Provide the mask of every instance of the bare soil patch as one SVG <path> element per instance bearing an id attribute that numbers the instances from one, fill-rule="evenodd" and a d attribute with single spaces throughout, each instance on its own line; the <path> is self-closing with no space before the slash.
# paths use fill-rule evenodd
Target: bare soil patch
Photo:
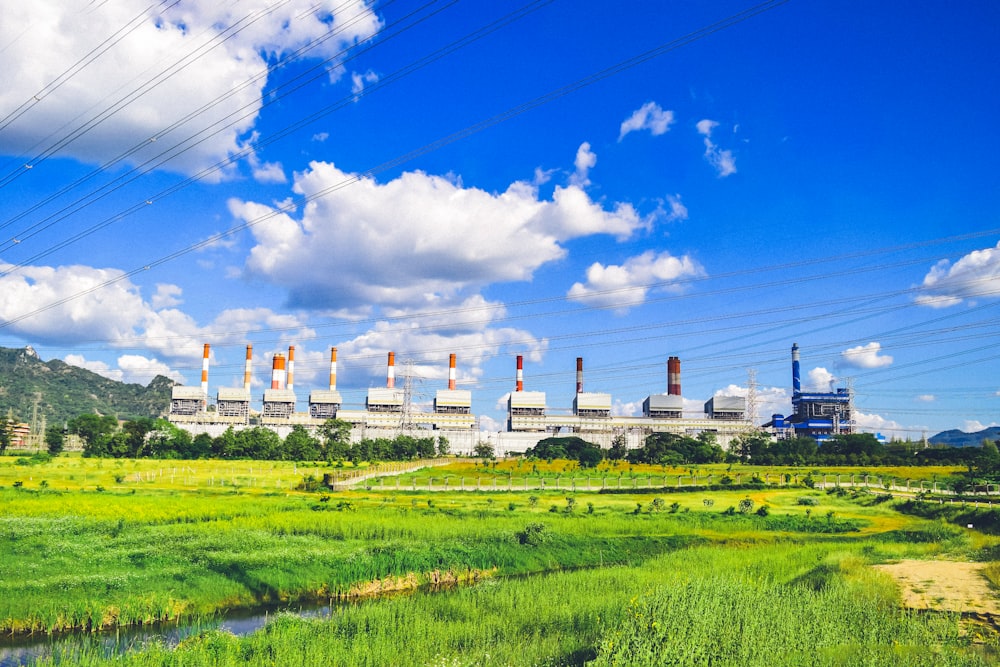
<path id="1" fill-rule="evenodd" d="M 900 585 L 904 605 L 910 608 L 954 612 L 962 612 L 996 617 L 1000 615 L 1000 599 L 992 589 L 983 573 L 984 564 L 955 561 L 929 560 L 905 560 L 897 563 L 875 566 L 891 575 Z"/>

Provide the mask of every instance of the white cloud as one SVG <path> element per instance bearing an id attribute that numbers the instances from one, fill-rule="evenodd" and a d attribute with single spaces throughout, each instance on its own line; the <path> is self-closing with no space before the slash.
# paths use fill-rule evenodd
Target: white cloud
<path id="1" fill-rule="evenodd" d="M 1000 242 L 997 246 L 971 252 L 952 264 L 947 259 L 942 259 L 926 274 L 921 285 L 922 294 L 915 299 L 918 304 L 936 308 L 942 308 L 957 305 L 968 299 L 979 297 L 1000 297 Z"/>
<path id="2" fill-rule="evenodd" d="M 620 129 L 619 142 L 629 133 L 648 129 L 653 136 L 659 136 L 667 132 L 674 121 L 674 111 L 664 110 L 654 102 L 648 102 L 637 110 L 626 120 L 621 123 Z"/>
<path id="3" fill-rule="evenodd" d="M 619 399 L 615 399 L 610 413 L 615 416 L 636 416 L 642 414 L 643 401 L 639 401 L 623 402 Z"/>
<path id="4" fill-rule="evenodd" d="M 675 257 L 668 252 L 656 253 L 648 251 L 640 255 L 630 258 L 622 265 L 603 265 L 595 262 L 586 271 L 586 284 L 576 282 L 567 293 L 568 298 L 584 303 L 625 312 L 629 308 L 643 303 L 651 289 L 664 290 L 668 289 L 679 290 L 681 286 L 673 282 L 679 279 L 704 275 L 702 267 L 689 256 Z"/>
<path id="5" fill-rule="evenodd" d="M 809 371 L 808 376 L 808 385 L 813 391 L 822 392 L 828 392 L 832 390 L 833 385 L 837 380 L 836 376 L 823 367 L 818 367 Z"/>
<path id="6" fill-rule="evenodd" d="M 307 172 L 295 174 L 294 191 L 309 198 L 335 185 L 353 181 L 352 187 L 336 189 L 306 204 L 298 219 L 265 204 L 231 200 L 230 211 L 238 219 L 258 222 L 251 228 L 256 242 L 247 260 L 246 272 L 288 289 L 290 303 L 297 307 L 335 309 L 362 309 L 372 304 L 414 310 L 444 308 L 462 301 L 472 291 L 494 282 L 530 280 L 536 268 L 565 256 L 563 242 L 588 235 L 611 234 L 622 240 L 653 223 L 639 216 L 629 204 L 617 204 L 611 211 L 594 202 L 579 186 L 555 187 L 551 201 L 539 200 L 537 187 L 525 182 L 515 182 L 503 193 L 490 193 L 474 188 L 465 188 L 445 178 L 410 171 L 387 183 L 341 171 L 329 163 L 313 162 Z"/>
<path id="7" fill-rule="evenodd" d="M 718 122 L 704 118 L 696 124 L 697 131 L 704 136 L 705 153 L 704 158 L 717 170 L 717 175 L 721 178 L 734 174 L 737 170 L 734 156 L 731 150 L 720 149 L 711 139 L 713 131 L 718 126 Z"/>
<path id="8" fill-rule="evenodd" d="M 988 423 L 990 424 L 985 424 L 977 420 L 964 420 L 960 429 L 961 430 L 967 433 L 974 433 L 996 426 L 1000 426 L 996 421 Z"/>
<path id="9" fill-rule="evenodd" d="M 175 285 L 159 284 L 150 302 L 143 300 L 140 288 L 125 278 L 120 270 L 75 265 L 60 267 L 30 266 L 18 268 L 16 273 L 0 276 L 0 320 L 8 323 L 4 332 L 32 341 L 70 345 L 83 341 L 103 340 L 110 348 L 134 348 L 139 342 L 149 351 L 170 360 L 189 358 L 192 350 L 200 350 L 203 342 L 221 340 L 215 331 L 247 331 L 263 327 L 293 329 L 301 322 L 295 315 L 278 315 L 267 309 L 222 311 L 215 321 L 206 327 L 199 326 L 189 315 L 175 308 L 180 290 Z M 310 331 L 301 326 L 296 335 L 305 338 Z M 0 273 L 14 269 L 11 265 L 0 265 Z M 240 334 L 235 334 L 231 340 L 240 340 Z"/>
<path id="10" fill-rule="evenodd" d="M 183 376 L 165 363 L 139 355 L 123 355 L 117 358 L 117 368 L 113 368 L 105 362 L 97 360 L 87 360 L 83 355 L 69 354 L 64 357 L 64 361 L 68 364 L 89 370 L 100 375 L 119 382 L 139 384 L 145 386 L 158 375 L 162 375 L 178 382 L 183 382 Z"/>
<path id="11" fill-rule="evenodd" d="M 26 108 L 0 135 L 0 153 L 31 155 L 50 143 L 54 127 L 60 137 L 86 125 L 89 129 L 60 150 L 60 155 L 97 165 L 138 145 L 146 145 L 128 158 L 135 165 L 182 146 L 189 148 L 166 166 L 175 171 L 191 174 L 241 150 L 239 138 L 253 129 L 261 105 L 268 63 L 310 45 L 310 55 L 333 58 L 346 47 L 371 37 L 381 25 L 378 16 L 361 0 L 301 0 L 275 4 L 259 0 L 233 3 L 199 0 L 161 4 L 130 0 L 86 6 L 57 0 L 38 0 L 6 4 L 0 28 L 4 82 L 0 95 L 0 117 Z M 216 123 L 228 124 L 230 115 L 238 119 L 233 126 L 185 145 L 184 141 Z M 31 39 L 20 38 L 29 29 Z"/>
<path id="12" fill-rule="evenodd" d="M 666 219 L 671 222 L 682 220 L 686 220 L 688 217 L 688 210 L 681 201 L 681 197 L 678 193 L 677 195 L 671 195 L 667 197 L 667 202 L 669 209 L 666 215 Z"/>
<path id="13" fill-rule="evenodd" d="M 178 285 L 160 283 L 156 285 L 156 291 L 151 300 L 151 304 L 154 309 L 161 309 L 180 305 L 183 301 L 179 298 L 183 291 Z"/>
<path id="14" fill-rule="evenodd" d="M 496 433 L 504 430 L 504 424 L 486 415 L 480 415 L 479 418 L 481 432 Z"/>
<path id="15" fill-rule="evenodd" d="M 868 414 L 855 410 L 854 415 L 854 420 L 856 428 L 864 432 L 883 433 L 882 434 L 903 431 L 912 431 L 916 429 L 909 428 L 893 420 L 890 420 L 876 414 Z"/>
<path id="16" fill-rule="evenodd" d="M 351 89 L 352 94 L 356 96 L 355 99 L 362 93 L 367 85 L 371 83 L 375 83 L 379 80 L 379 76 L 374 72 L 369 70 L 363 73 L 353 72 L 351 75 L 352 84 Z"/>
<path id="17" fill-rule="evenodd" d="M 793 413 L 789 393 L 785 388 L 757 386 L 756 391 L 757 412 L 753 420 L 756 425 L 769 421 L 774 414 L 789 415 Z M 731 396 L 748 397 L 748 387 L 731 384 L 716 391 L 712 396 Z"/>
<path id="18" fill-rule="evenodd" d="M 922 395 L 918 395 L 915 399 L 915 401 L 928 403 L 936 401 L 936 396 L 929 394 L 924 394 Z"/>
<path id="19" fill-rule="evenodd" d="M 597 156 L 591 149 L 589 142 L 583 142 L 579 147 L 574 161 L 575 169 L 574 173 L 570 178 L 570 184 L 582 188 L 590 185 L 589 172 L 596 164 L 597 160 Z"/>
<path id="20" fill-rule="evenodd" d="M 322 143 L 326 141 L 330 136 L 328 132 L 321 132 L 313 135 L 311 140 Z"/>
<path id="21" fill-rule="evenodd" d="M 853 347 L 841 352 L 841 357 L 844 365 L 855 368 L 867 369 L 887 367 L 893 363 L 893 357 L 888 355 L 882 355 L 880 343 L 876 342 L 871 342 L 865 345 Z"/>
<path id="22" fill-rule="evenodd" d="M 253 164 L 252 169 L 253 177 L 255 181 L 265 184 L 287 183 L 287 178 L 280 163 L 265 162 Z"/>

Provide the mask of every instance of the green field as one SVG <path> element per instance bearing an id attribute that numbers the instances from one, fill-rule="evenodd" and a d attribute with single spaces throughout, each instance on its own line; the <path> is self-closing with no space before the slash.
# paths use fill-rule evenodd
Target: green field
<path id="1" fill-rule="evenodd" d="M 1000 550 L 1000 540 L 956 526 L 903 514 L 873 494 L 832 494 L 799 486 L 705 492 L 601 494 L 595 489 L 529 491 L 485 490 L 409 491 L 390 478 L 367 489 L 340 492 L 295 490 L 304 477 L 321 477 L 332 469 L 276 462 L 111 461 L 61 457 L 40 464 L 0 457 L 0 629 L 6 633 L 78 631 L 167 620 L 193 620 L 237 608 L 357 599 L 323 620 L 280 615 L 263 630 L 241 638 L 211 630 L 173 647 L 154 645 L 130 653 L 115 664 L 372 664 L 452 665 L 481 664 L 882 664 L 990 664 L 996 635 L 973 631 L 955 614 L 918 614 L 904 610 L 894 582 L 870 565 L 902 558 L 944 558 L 992 561 Z M 463 475 L 486 474 L 481 464 L 456 463 L 418 475 Z M 109 660 L 97 649 L 72 656 L 73 664 L 104 664 Z"/>

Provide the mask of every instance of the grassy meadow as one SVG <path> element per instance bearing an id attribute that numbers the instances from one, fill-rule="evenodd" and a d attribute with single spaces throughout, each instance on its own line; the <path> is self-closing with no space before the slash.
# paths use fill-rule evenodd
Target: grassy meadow
<path id="1" fill-rule="evenodd" d="M 170 648 L 156 643 L 114 660 L 128 665 L 279 664 L 535 665 L 542 664 L 988 664 L 995 654 L 975 643 L 956 615 L 906 613 L 892 581 L 869 566 L 902 558 L 990 559 L 1000 551 L 1000 539 L 938 521 L 902 514 L 874 494 L 834 494 L 799 486 L 679 493 L 602 494 L 596 489 L 525 491 L 498 489 L 417 491 L 405 489 L 410 476 L 485 475 L 482 464 L 459 462 L 394 478 L 342 492 L 296 490 L 303 477 L 320 477 L 331 468 L 280 462 L 111 461 L 63 457 L 31 464 L 17 457 L 0 457 L 0 630 L 7 634 L 84 630 L 207 617 L 234 609 L 353 599 L 324 620 L 279 614 L 264 630 L 242 637 L 209 630 Z M 98 649 L 83 649 L 63 661 L 97 665 L 111 660 Z M 537 463 L 555 476 L 566 462 Z"/>

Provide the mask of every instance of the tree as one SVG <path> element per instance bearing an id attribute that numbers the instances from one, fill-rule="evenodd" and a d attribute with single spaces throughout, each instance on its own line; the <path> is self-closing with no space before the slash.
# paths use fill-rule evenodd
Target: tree
<path id="1" fill-rule="evenodd" d="M 68 422 L 67 426 L 68 432 L 79 436 L 84 442 L 84 456 L 103 456 L 109 454 L 111 450 L 108 442 L 102 442 L 105 436 L 109 436 L 117 430 L 118 426 L 117 419 L 112 416 L 104 416 L 89 414 L 82 414 Z"/>
<path id="2" fill-rule="evenodd" d="M 125 440 L 127 444 L 127 455 L 133 458 L 137 458 L 145 453 L 147 446 L 147 436 L 154 428 L 154 421 L 149 418 L 141 418 L 127 421 L 122 426 L 122 430 L 125 434 Z"/>
<path id="3" fill-rule="evenodd" d="M 613 437 L 610 449 L 607 454 L 607 458 L 610 460 L 621 460 L 625 458 L 627 454 L 627 448 L 626 437 L 624 433 L 618 433 Z"/>
<path id="4" fill-rule="evenodd" d="M 321 440 L 322 447 L 326 461 L 341 460 L 349 458 L 350 438 L 352 427 L 350 423 L 342 420 L 333 418 L 328 420 L 316 430 Z"/>
<path id="5" fill-rule="evenodd" d="M 289 435 L 285 438 L 282 456 L 285 460 L 312 461 L 319 460 L 322 456 L 322 452 L 319 440 L 311 434 L 301 425 L 294 425 Z"/>
<path id="6" fill-rule="evenodd" d="M 56 456 L 64 450 L 65 436 L 62 427 L 55 425 L 51 425 L 46 428 L 44 437 L 48 452 L 51 456 Z"/>
<path id="7" fill-rule="evenodd" d="M 0 455 L 4 454 L 9 446 L 12 438 L 12 434 L 13 420 L 9 418 L 0 418 Z"/>
<path id="8" fill-rule="evenodd" d="M 484 441 L 480 441 L 474 448 L 474 456 L 478 458 L 487 459 L 491 459 L 495 458 L 495 449 L 491 443 Z"/>
<path id="9" fill-rule="evenodd" d="M 450 444 L 447 438 L 439 435 L 437 438 L 437 443 L 436 450 L 437 456 L 442 457 L 447 456 L 450 452 Z"/>

